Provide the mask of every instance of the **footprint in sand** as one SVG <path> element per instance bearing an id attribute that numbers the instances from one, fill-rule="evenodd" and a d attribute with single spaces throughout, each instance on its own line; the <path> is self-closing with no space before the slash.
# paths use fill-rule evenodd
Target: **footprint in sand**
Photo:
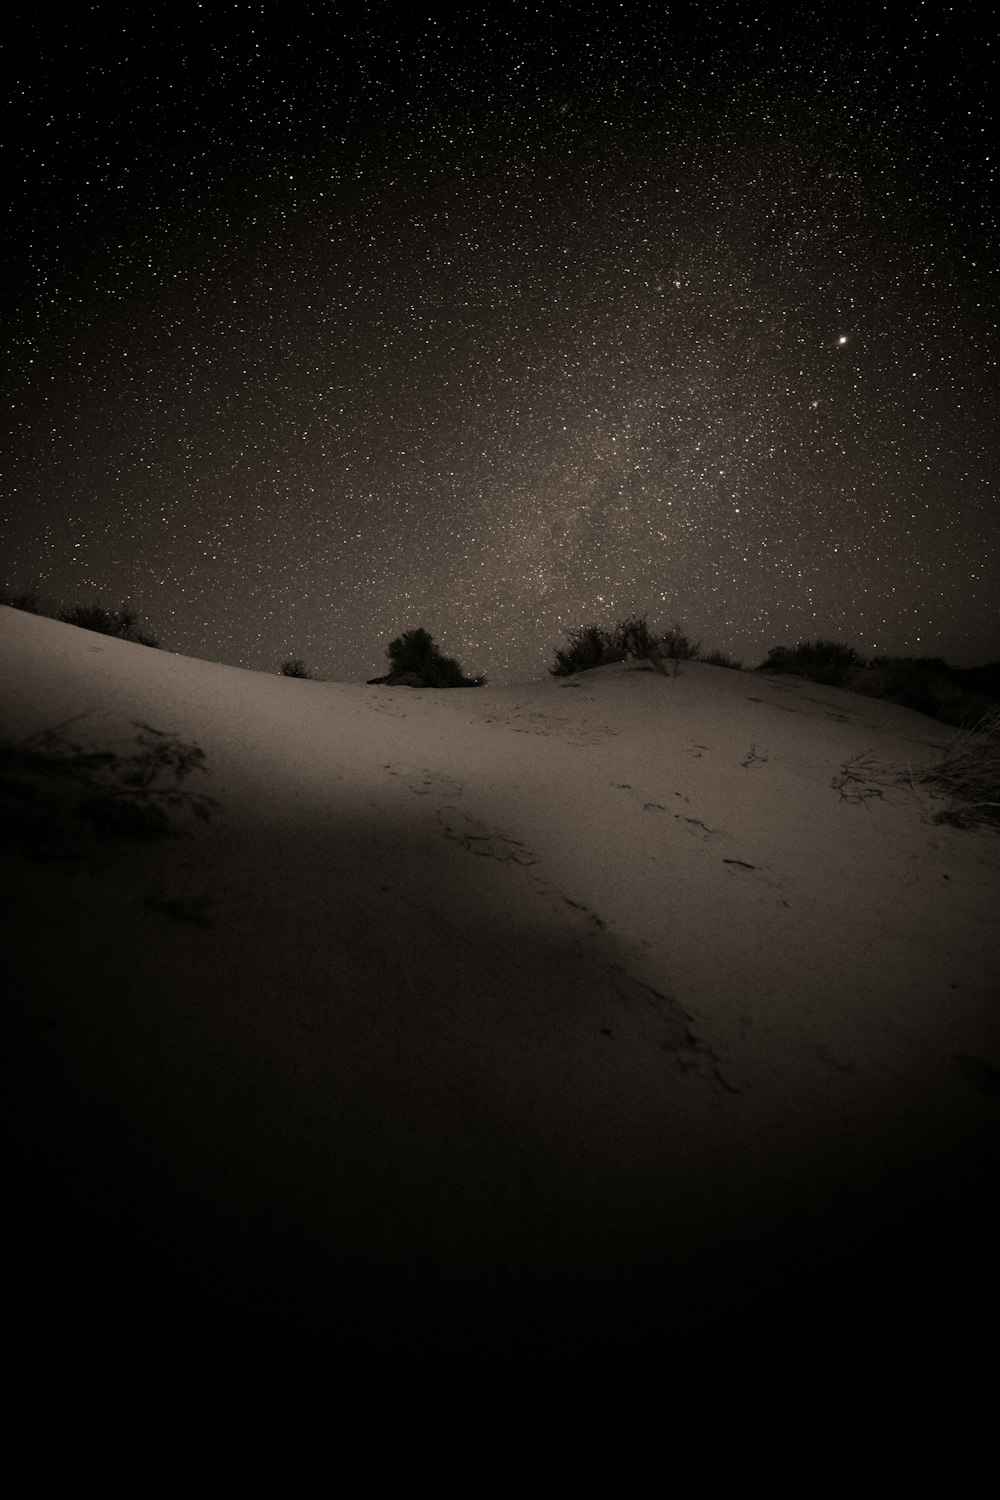
<path id="1" fill-rule="evenodd" d="M 610 990 L 635 1018 L 645 1018 L 652 1023 L 658 1047 L 673 1058 L 684 1072 L 695 1068 L 722 1085 L 729 1092 L 739 1092 L 718 1072 L 716 1056 L 711 1047 L 697 1035 L 695 1019 L 676 999 L 634 975 L 603 919 L 585 902 L 573 898 L 563 891 L 555 891 L 556 895 L 571 909 L 574 918 L 582 927 L 589 955 L 594 966 L 604 971 Z M 613 1037 L 616 1027 L 609 1025 L 601 1028 L 601 1035 Z"/>
<path id="2" fill-rule="evenodd" d="M 439 797 L 443 802 L 434 811 L 444 837 L 460 844 L 470 852 L 504 862 L 533 866 L 539 858 L 521 841 L 490 827 L 462 809 L 443 800 L 459 797 L 463 794 L 464 784 L 457 779 L 437 771 L 400 764 L 384 763 L 383 768 L 400 780 L 413 795 Z"/>
<path id="3" fill-rule="evenodd" d="M 729 837 L 724 831 L 711 828 L 702 820 L 698 818 L 676 813 L 675 818 L 685 830 L 704 842 L 711 840 L 721 840 Z"/>
<path id="4" fill-rule="evenodd" d="M 501 862 L 523 865 L 532 865 L 538 863 L 538 857 L 521 841 L 488 826 L 461 809 L 449 806 L 437 809 L 437 817 L 445 837 L 459 844 L 470 852 L 495 859 Z"/>
<path id="5" fill-rule="evenodd" d="M 715 844 L 731 842 L 732 836 L 723 830 L 714 829 L 698 818 L 675 813 L 674 817 L 687 832 L 696 837 L 702 842 Z M 735 869 L 758 872 L 759 866 L 742 858 L 731 856 L 722 856 L 722 863 Z M 768 879 L 767 883 L 781 889 L 780 882 Z M 646 804 L 647 808 L 652 805 Z"/>
<path id="6" fill-rule="evenodd" d="M 399 764 L 385 763 L 383 767 L 393 776 L 399 778 L 412 794 L 423 796 L 438 794 L 450 798 L 462 795 L 464 788 L 463 783 L 441 772 Z"/>
<path id="7" fill-rule="evenodd" d="M 596 746 L 608 738 L 616 736 L 618 731 L 607 725 L 598 725 L 553 714 L 530 710 L 523 712 L 516 708 L 511 712 L 501 716 L 487 718 L 486 722 L 508 729 L 515 733 L 554 737 L 562 739 L 571 745 Z"/>

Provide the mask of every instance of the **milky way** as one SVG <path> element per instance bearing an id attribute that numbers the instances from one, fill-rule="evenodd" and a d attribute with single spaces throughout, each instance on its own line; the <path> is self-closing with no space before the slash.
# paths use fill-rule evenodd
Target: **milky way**
<path id="1" fill-rule="evenodd" d="M 390 7 L 169 5 L 128 15 L 99 4 L 78 21 L 30 14 L 10 31 L 4 132 L 15 183 L 8 202 L 2 319 L 7 357 L 0 524 L 4 585 L 60 603 L 131 601 L 169 648 L 267 671 L 291 653 L 332 679 L 371 676 L 393 634 L 423 624 L 464 667 L 500 681 L 543 672 L 564 629 L 641 612 L 753 664 L 773 645 L 824 635 L 871 653 L 940 654 L 964 665 L 1000 657 L 996 247 L 991 35 L 965 14 L 914 6 L 912 17 L 870 18 L 864 5 L 819 16 L 796 6 L 489 5 L 445 8 L 402 23 Z"/>

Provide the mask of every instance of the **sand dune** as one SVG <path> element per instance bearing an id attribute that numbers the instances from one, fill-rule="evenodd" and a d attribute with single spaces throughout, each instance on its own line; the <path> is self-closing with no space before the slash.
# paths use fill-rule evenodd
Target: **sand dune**
<path id="1" fill-rule="evenodd" d="M 932 821 L 940 806 L 897 777 L 938 758 L 950 731 L 904 708 L 807 683 L 688 663 L 677 679 L 623 666 L 512 687 L 437 692 L 287 680 L 174 656 L 0 609 L 3 741 L 8 834 L 2 860 L 12 1018 L 13 1176 L 20 1229 L 25 1345 L 70 1357 L 98 1337 L 142 1364 L 290 1359 L 340 1388 L 430 1399 L 560 1401 L 658 1390 L 691 1373 L 809 1357 L 830 1370 L 867 1357 L 932 1363 L 960 1357 L 989 1292 L 985 1228 L 997 1170 L 1000 838 Z M 205 761 L 173 779 L 166 759 L 142 795 L 157 747 L 199 747 Z M 160 805 L 170 838 L 120 809 Z"/>

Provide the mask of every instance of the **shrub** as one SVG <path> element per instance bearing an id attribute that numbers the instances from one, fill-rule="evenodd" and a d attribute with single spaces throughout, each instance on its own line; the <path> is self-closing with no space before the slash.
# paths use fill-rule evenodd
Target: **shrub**
<path id="1" fill-rule="evenodd" d="M 1000 662 L 993 662 L 973 668 L 951 668 L 953 674 L 964 688 L 1000 702 Z"/>
<path id="2" fill-rule="evenodd" d="M 937 716 L 944 698 L 940 690 L 945 684 L 941 677 L 911 659 L 897 658 L 887 658 L 873 662 L 872 666 L 878 669 L 876 679 L 878 694 L 913 710 L 933 716 Z M 865 684 L 860 685 L 863 692 Z"/>
<path id="3" fill-rule="evenodd" d="M 742 662 L 731 658 L 719 651 L 716 650 L 701 654 L 700 659 L 704 663 L 738 671 L 743 671 Z"/>
<path id="4" fill-rule="evenodd" d="M 455 659 L 443 656 L 430 634 L 422 626 L 406 632 L 389 643 L 386 651 L 392 669 L 385 676 L 368 680 L 372 684 L 401 685 L 440 688 L 473 687 L 482 685 L 485 678 L 467 678 Z"/>
<path id="5" fill-rule="evenodd" d="M 991 701 L 989 696 L 967 691 L 959 686 L 948 683 L 941 689 L 940 700 L 935 716 L 939 721 L 951 725 L 966 728 L 972 726 L 990 709 Z"/>
<path id="6" fill-rule="evenodd" d="M 617 623 L 613 630 L 607 631 L 593 624 L 567 633 L 568 647 L 556 648 L 555 665 L 549 669 L 551 676 L 566 676 L 600 666 L 632 659 L 648 662 L 659 671 L 666 672 L 665 661 L 672 661 L 677 676 L 680 661 L 695 657 L 701 647 L 691 644 L 679 625 L 658 635 L 651 632 L 645 616 L 634 616 Z"/>
<path id="7" fill-rule="evenodd" d="M 567 676 L 615 661 L 625 660 L 625 649 L 616 650 L 608 635 L 597 626 L 592 624 L 573 631 L 566 631 L 569 646 L 555 650 L 555 665 L 549 669 L 551 676 Z"/>
<path id="8" fill-rule="evenodd" d="M 786 647 L 771 648 L 766 661 L 755 670 L 791 674 L 829 685 L 842 686 L 851 671 L 865 666 L 865 662 L 851 646 L 838 642 L 818 639 L 814 642 L 801 642 L 792 650 Z"/>
<path id="9" fill-rule="evenodd" d="M 96 604 L 59 610 L 57 618 L 74 626 L 153 648 L 159 648 L 159 639 L 140 630 L 136 614 L 126 606 L 116 611 L 107 610 Z"/>
<path id="10" fill-rule="evenodd" d="M 311 680 L 311 676 L 301 659 L 291 658 L 284 661 L 279 668 L 280 675 L 291 678 Z"/>
<path id="11" fill-rule="evenodd" d="M 682 630 L 679 624 L 675 624 L 672 629 L 664 633 L 660 640 L 660 649 L 674 664 L 674 677 L 678 675 L 679 665 L 681 661 L 697 659 L 701 648 L 699 643 L 692 644 Z"/>
<path id="12" fill-rule="evenodd" d="M 625 660 L 629 658 L 655 661 L 658 657 L 659 639 L 650 631 L 646 617 L 634 617 L 618 622 L 612 634 L 606 637 L 606 660 Z"/>
<path id="13" fill-rule="evenodd" d="M 43 610 L 38 595 L 33 592 L 27 592 L 16 594 L 5 588 L 0 588 L 0 605 L 5 606 L 34 614 L 42 614 Z"/>
<path id="14" fill-rule="evenodd" d="M 959 733 L 949 746 L 940 762 L 921 773 L 919 779 L 934 790 L 951 798 L 952 806 L 936 815 L 935 821 L 952 823 L 958 826 L 972 826 L 978 823 L 1000 824 L 1000 706 L 985 713 L 976 725 Z"/>
<path id="15" fill-rule="evenodd" d="M 888 700 L 955 726 L 969 726 L 976 723 L 991 706 L 990 695 L 975 690 L 976 671 L 952 668 L 941 658 L 882 657 L 873 659 L 866 673 L 851 684 L 858 691 Z"/>

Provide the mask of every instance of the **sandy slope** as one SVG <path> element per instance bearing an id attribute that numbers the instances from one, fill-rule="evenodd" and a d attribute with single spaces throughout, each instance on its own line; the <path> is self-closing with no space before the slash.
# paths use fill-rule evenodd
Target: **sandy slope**
<path id="1" fill-rule="evenodd" d="M 5 609 L 0 611 L 1 735 L 14 740 L 82 714 L 66 735 L 125 751 L 138 719 L 202 747 L 208 769 L 186 781 L 219 801 L 211 823 L 184 820 L 185 836 L 38 862 L 17 847 L 2 858 L 13 987 L 14 1174 L 22 1210 L 27 1323 L 68 1355 L 96 1337 L 118 1341 L 139 1361 L 292 1355 L 336 1384 L 428 1396 L 561 1399 L 655 1388 L 686 1370 L 755 1366 L 771 1352 L 807 1350 L 830 1367 L 866 1351 L 908 1362 L 958 1356 L 991 1286 L 983 1237 L 997 1163 L 1000 838 L 931 822 L 934 805 L 892 781 L 891 770 L 934 760 L 949 732 L 910 711 L 812 684 L 690 664 L 676 680 L 622 667 L 516 687 L 440 693 L 282 680 L 147 650 Z"/>

